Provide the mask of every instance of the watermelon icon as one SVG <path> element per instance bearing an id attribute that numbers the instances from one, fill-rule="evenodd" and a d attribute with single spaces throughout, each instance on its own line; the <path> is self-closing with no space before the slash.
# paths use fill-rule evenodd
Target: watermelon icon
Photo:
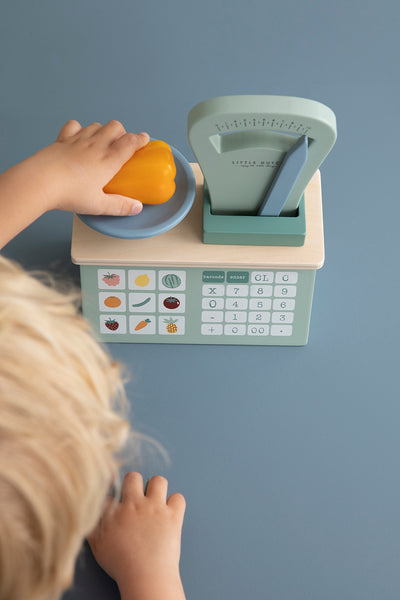
<path id="1" fill-rule="evenodd" d="M 181 279 L 178 275 L 171 273 L 164 275 L 162 279 L 162 284 L 167 288 L 173 289 L 179 287 L 182 283 Z"/>

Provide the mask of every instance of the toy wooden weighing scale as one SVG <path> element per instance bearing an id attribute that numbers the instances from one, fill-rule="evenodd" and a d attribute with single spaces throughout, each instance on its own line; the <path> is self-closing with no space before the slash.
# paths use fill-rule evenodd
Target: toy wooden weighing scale
<path id="1" fill-rule="evenodd" d="M 204 101 L 193 108 L 188 116 L 188 137 L 198 163 L 190 164 L 176 149 L 172 149 L 177 170 L 175 195 L 163 205 L 145 205 L 141 214 L 132 217 L 74 216 L 71 254 L 73 262 L 80 265 L 84 313 L 99 338 L 107 342 L 264 345 L 303 345 L 307 343 L 316 270 L 323 266 L 324 254 L 321 185 L 319 167 L 337 139 L 335 114 L 322 103 L 293 97 L 248 95 L 220 97 Z"/>

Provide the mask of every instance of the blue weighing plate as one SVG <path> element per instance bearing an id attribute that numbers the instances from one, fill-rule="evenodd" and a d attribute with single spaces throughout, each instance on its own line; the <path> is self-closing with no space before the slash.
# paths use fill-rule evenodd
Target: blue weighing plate
<path id="1" fill-rule="evenodd" d="M 176 166 L 176 190 L 174 194 L 167 202 L 157 205 L 144 205 L 141 213 L 137 215 L 124 217 L 111 216 L 85 215 L 79 214 L 80 219 L 87 225 L 100 233 L 117 238 L 134 239 L 152 237 L 165 232 L 174 227 L 187 215 L 194 201 L 196 186 L 195 179 L 192 168 L 187 160 L 178 150 L 171 146 Z"/>

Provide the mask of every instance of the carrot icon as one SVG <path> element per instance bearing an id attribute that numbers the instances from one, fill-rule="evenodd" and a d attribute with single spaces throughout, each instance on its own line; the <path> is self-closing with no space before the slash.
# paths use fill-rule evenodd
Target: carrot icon
<path id="1" fill-rule="evenodd" d="M 147 326 L 152 321 L 148 318 L 146 319 L 141 321 L 136 325 L 135 330 L 136 331 L 140 330 Z"/>

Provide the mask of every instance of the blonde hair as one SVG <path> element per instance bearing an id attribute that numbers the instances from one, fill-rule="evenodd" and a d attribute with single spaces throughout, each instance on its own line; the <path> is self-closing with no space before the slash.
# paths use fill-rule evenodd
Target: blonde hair
<path id="1" fill-rule="evenodd" d="M 129 433 L 128 423 L 121 415 L 124 394 L 120 368 L 92 338 L 88 324 L 79 314 L 75 295 L 61 293 L 37 280 L 15 264 L 0 257 L 0 600 L 29 600 L 57 598 L 70 583 L 76 558 L 83 540 L 95 526 L 101 514 L 107 494 L 118 465 L 116 453 L 123 445 Z"/>

